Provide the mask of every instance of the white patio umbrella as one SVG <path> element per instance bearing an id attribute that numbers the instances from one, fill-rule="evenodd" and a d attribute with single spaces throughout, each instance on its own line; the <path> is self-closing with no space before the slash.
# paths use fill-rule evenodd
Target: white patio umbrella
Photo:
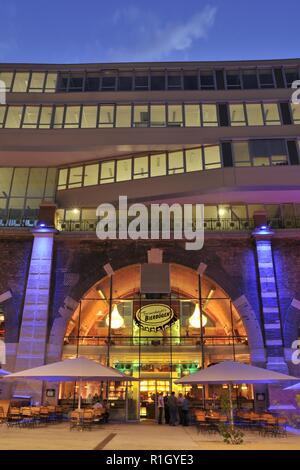
<path id="1" fill-rule="evenodd" d="M 138 380 L 122 373 L 113 368 L 104 366 L 92 360 L 83 357 L 79 357 L 74 359 L 68 359 L 61 361 L 14 373 L 5 376 L 3 380 L 16 379 L 26 379 L 41 380 L 49 382 L 70 382 L 77 381 L 79 382 L 78 405 L 78 409 L 81 409 L 81 398 L 82 382 L 86 380 L 99 381 L 127 381 Z"/>
<path id="2" fill-rule="evenodd" d="M 296 384 L 285 388 L 284 390 L 300 390 L 300 383 L 298 383 Z M 299 378 L 298 379 L 299 381 Z"/>
<path id="3" fill-rule="evenodd" d="M 292 381 L 299 380 L 298 378 L 269 370 L 234 361 L 225 361 L 204 369 L 200 370 L 195 373 L 188 376 L 185 376 L 175 381 L 176 384 L 228 384 L 229 388 L 230 414 L 230 422 L 231 426 L 234 426 L 232 396 L 232 384 L 272 384 L 287 381 Z"/>

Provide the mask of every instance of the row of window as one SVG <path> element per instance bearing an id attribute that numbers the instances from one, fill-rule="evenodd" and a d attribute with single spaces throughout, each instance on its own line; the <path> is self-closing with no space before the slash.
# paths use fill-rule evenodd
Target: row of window
<path id="1" fill-rule="evenodd" d="M 129 71 L 106 70 L 99 72 L 60 72 L 0 71 L 0 80 L 5 82 L 7 91 L 16 92 L 56 92 L 108 91 L 179 90 L 252 89 L 280 88 L 291 87 L 292 82 L 300 78 L 299 67 L 280 67 L 276 68 L 262 68 L 205 70 L 198 69 L 190 70 L 150 70 Z"/>
<path id="2" fill-rule="evenodd" d="M 22 168 L 0 167 L 0 209 L 4 210 L 9 209 L 37 209 L 42 201 L 43 199 L 50 200 L 54 200 L 56 187 L 57 169 L 55 168 Z"/>
<path id="3" fill-rule="evenodd" d="M 300 147 L 295 141 L 286 141 L 282 139 L 275 139 L 271 140 L 257 140 L 229 142 L 225 142 L 220 145 L 206 146 L 182 151 L 130 157 L 119 160 L 111 160 L 72 167 L 60 169 L 57 184 L 57 168 L 16 168 L 0 167 L 0 210 L 24 210 L 27 214 L 38 208 L 43 199 L 54 200 L 56 188 L 60 190 L 146 178 L 178 174 L 231 166 L 262 166 L 277 165 L 298 164 Z"/>
<path id="4" fill-rule="evenodd" d="M 204 218 L 207 220 L 231 220 L 235 221 L 253 219 L 254 213 L 260 211 L 266 211 L 268 219 L 285 219 L 300 218 L 300 204 L 232 204 L 228 204 L 210 205 L 204 204 Z M 64 221 L 92 221 L 97 219 L 96 214 L 96 208 L 70 208 L 68 209 L 58 209 L 57 214 L 59 220 Z"/>
<path id="5" fill-rule="evenodd" d="M 247 126 L 279 125 L 289 123 L 300 124 L 300 105 L 291 104 L 289 109 L 287 103 L 281 103 L 281 107 L 276 103 L 256 103 L 212 104 L 208 103 L 202 104 L 191 104 L 127 104 L 117 105 L 111 104 L 91 105 L 76 105 L 50 106 L 46 105 L 36 106 L 0 106 L 0 128 L 47 129 L 52 128 L 56 129 L 81 128 L 99 128 L 162 127 L 202 127 L 233 126 Z M 282 112 L 282 105 L 286 106 L 289 120 L 284 119 Z"/>
<path id="6" fill-rule="evenodd" d="M 199 171 L 220 168 L 224 166 L 258 166 L 285 165 L 289 163 L 287 143 L 284 139 L 276 139 L 272 140 L 257 140 L 232 142 L 230 150 L 230 157 L 226 146 L 226 156 L 222 145 L 204 146 L 198 148 L 164 153 L 130 157 L 123 159 L 106 161 L 60 169 L 58 183 L 58 190 L 68 189 L 147 178 Z"/>

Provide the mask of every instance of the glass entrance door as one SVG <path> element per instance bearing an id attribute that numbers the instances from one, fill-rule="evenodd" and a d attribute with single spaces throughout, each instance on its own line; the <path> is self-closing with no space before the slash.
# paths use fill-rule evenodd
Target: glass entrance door
<path id="1" fill-rule="evenodd" d="M 156 379 L 149 379 L 145 380 L 141 380 L 140 385 L 140 419 L 144 420 L 148 419 L 153 420 L 157 419 L 158 415 L 158 396 L 162 391 L 164 395 L 169 392 L 170 394 L 171 386 L 170 380 Z"/>

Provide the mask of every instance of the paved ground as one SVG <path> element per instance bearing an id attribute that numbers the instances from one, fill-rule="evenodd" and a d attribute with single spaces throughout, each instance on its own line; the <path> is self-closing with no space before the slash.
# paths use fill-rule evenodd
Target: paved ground
<path id="1" fill-rule="evenodd" d="M 195 427 L 186 428 L 180 427 L 159 426 L 154 423 L 140 423 L 138 424 L 112 424 L 104 425 L 97 429 L 82 432 L 78 431 L 70 431 L 67 424 L 50 425 L 44 428 L 28 429 L 17 429 L 7 428 L 5 424 L 0 426 L 0 450 L 43 450 L 47 449 L 56 450 L 121 450 L 125 449 L 132 450 L 210 450 L 233 449 L 242 450 L 251 449 L 255 450 L 264 449 L 289 450 L 300 449 L 300 435 L 289 433 L 288 438 L 263 438 L 254 433 L 246 433 L 243 444 L 238 446 L 229 446 L 223 443 L 219 435 L 206 436 L 202 434 L 197 434 Z"/>

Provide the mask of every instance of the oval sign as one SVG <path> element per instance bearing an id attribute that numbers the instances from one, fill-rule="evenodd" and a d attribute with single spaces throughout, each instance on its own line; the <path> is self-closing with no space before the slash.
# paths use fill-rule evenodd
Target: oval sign
<path id="1" fill-rule="evenodd" d="M 136 311 L 135 318 L 136 323 L 143 329 L 150 332 L 162 330 L 170 326 L 177 320 L 176 315 L 174 311 L 170 306 L 163 304 L 149 304 L 142 307 Z"/>

